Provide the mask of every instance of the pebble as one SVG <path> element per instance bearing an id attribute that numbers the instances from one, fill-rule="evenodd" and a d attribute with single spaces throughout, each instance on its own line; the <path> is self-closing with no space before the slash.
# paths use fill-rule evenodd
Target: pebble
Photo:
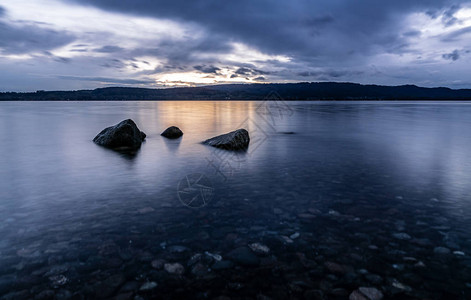
<path id="1" fill-rule="evenodd" d="M 334 262 L 326 262 L 325 261 L 324 266 L 329 272 L 339 274 L 343 274 L 347 272 L 346 268 L 343 266 Z"/>
<path id="2" fill-rule="evenodd" d="M 418 268 L 425 268 L 426 266 L 422 261 L 418 261 L 420 262 L 417 262 L 414 266 Z"/>
<path id="3" fill-rule="evenodd" d="M 171 274 L 178 275 L 182 275 L 185 271 L 184 266 L 179 263 L 165 263 L 164 266 L 165 271 L 166 271 Z"/>
<path id="4" fill-rule="evenodd" d="M 53 287 L 56 288 L 60 286 L 62 286 L 66 284 L 68 280 L 64 275 L 61 274 L 59 275 L 50 276 L 49 279 L 50 280 Z"/>
<path id="5" fill-rule="evenodd" d="M 380 300 L 384 297 L 382 292 L 375 288 L 371 287 L 360 287 L 359 290 L 362 294 L 366 296 L 369 300 Z"/>
<path id="6" fill-rule="evenodd" d="M 453 251 L 453 254 L 459 256 L 465 256 L 465 253 L 461 251 Z"/>
<path id="7" fill-rule="evenodd" d="M 435 247 L 433 251 L 436 254 L 441 254 L 445 255 L 446 254 L 450 254 L 450 249 L 443 247 Z"/>
<path id="8" fill-rule="evenodd" d="M 402 232 L 398 233 L 394 233 L 393 236 L 395 238 L 401 240 L 410 240 L 411 238 L 411 236 L 409 234 Z"/>
<path id="9" fill-rule="evenodd" d="M 250 249 L 254 252 L 258 254 L 267 255 L 270 251 L 269 247 L 260 243 L 253 243 L 248 245 Z"/>
<path id="10" fill-rule="evenodd" d="M 393 280 L 392 285 L 394 287 L 400 290 L 405 291 L 410 291 L 413 289 L 408 286 L 407 286 L 396 280 Z"/>
<path id="11" fill-rule="evenodd" d="M 216 261 L 220 261 L 222 260 L 222 256 L 218 254 L 214 254 L 207 251 L 205 251 L 205 255 L 209 257 L 210 257 Z"/>
<path id="12" fill-rule="evenodd" d="M 349 296 L 349 300 L 368 300 L 364 295 L 357 290 L 353 291 Z"/>
<path id="13" fill-rule="evenodd" d="M 227 256 L 234 261 L 239 264 L 247 266 L 255 266 L 259 265 L 260 261 L 259 257 L 254 254 L 249 248 L 245 247 L 239 247 L 229 252 Z"/>
<path id="14" fill-rule="evenodd" d="M 290 239 L 294 240 L 295 239 L 296 239 L 301 235 L 297 232 L 295 233 L 291 235 L 290 234 Z"/>
<path id="15" fill-rule="evenodd" d="M 140 288 L 140 291 L 148 291 L 153 289 L 157 287 L 159 285 L 156 282 L 152 281 L 151 282 L 147 282 L 143 284 Z"/>

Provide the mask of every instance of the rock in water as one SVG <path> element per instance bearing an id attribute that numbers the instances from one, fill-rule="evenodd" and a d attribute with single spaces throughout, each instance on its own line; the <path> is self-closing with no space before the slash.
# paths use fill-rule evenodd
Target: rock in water
<path id="1" fill-rule="evenodd" d="M 163 132 L 160 134 L 163 136 L 170 139 L 175 139 L 180 137 L 184 134 L 183 133 L 179 128 L 175 126 L 172 126 L 168 128 Z"/>
<path id="2" fill-rule="evenodd" d="M 239 264 L 246 266 L 258 266 L 260 262 L 260 260 L 249 248 L 245 247 L 239 247 L 229 252 L 227 256 L 234 261 Z"/>
<path id="3" fill-rule="evenodd" d="M 106 128 L 99 133 L 92 141 L 97 144 L 104 147 L 114 149 L 137 149 L 140 147 L 146 136 L 144 132 L 140 131 L 136 124 L 131 119 L 127 119 L 114 126 Z"/>
<path id="4" fill-rule="evenodd" d="M 211 146 L 228 150 L 242 150 L 247 148 L 249 144 L 250 140 L 248 131 L 244 129 L 239 129 L 229 133 L 217 136 L 207 140 L 202 143 Z"/>

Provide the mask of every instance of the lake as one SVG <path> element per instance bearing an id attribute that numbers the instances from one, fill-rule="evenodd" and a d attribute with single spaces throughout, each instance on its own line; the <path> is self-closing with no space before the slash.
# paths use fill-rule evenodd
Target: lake
<path id="1" fill-rule="evenodd" d="M 2 299 L 183 299 L 345 299 L 361 287 L 370 287 L 369 293 L 382 293 L 386 299 L 470 299 L 471 292 L 471 105 L 464 102 L 368 102 L 198 101 L 124 102 L 0 102 L 0 290 Z M 102 129 L 130 118 L 148 135 L 140 150 L 130 156 L 95 145 L 92 140 Z M 230 152 L 200 144 L 204 139 L 245 127 L 252 138 L 246 152 Z M 183 138 L 171 141 L 159 135 L 172 124 L 184 131 Z"/>

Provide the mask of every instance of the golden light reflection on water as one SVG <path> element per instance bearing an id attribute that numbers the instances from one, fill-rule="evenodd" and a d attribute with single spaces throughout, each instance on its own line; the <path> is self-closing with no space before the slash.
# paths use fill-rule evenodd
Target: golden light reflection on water
<path id="1" fill-rule="evenodd" d="M 209 133 L 223 133 L 237 129 L 237 124 L 243 125 L 246 118 L 255 118 L 255 109 L 256 102 L 238 101 L 173 101 L 169 102 L 155 102 L 154 105 L 159 117 L 159 122 L 162 126 L 162 128 L 174 125 L 179 127 L 183 132 L 194 133 L 202 132 Z"/>

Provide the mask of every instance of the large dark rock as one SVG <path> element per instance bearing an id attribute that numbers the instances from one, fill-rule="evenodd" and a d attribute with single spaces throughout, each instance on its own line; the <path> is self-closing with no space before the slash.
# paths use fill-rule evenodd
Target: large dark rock
<path id="1" fill-rule="evenodd" d="M 170 139 L 175 139 L 180 137 L 184 134 L 183 133 L 179 128 L 175 126 L 172 126 L 168 128 L 163 132 L 160 134 L 163 136 Z"/>
<path id="2" fill-rule="evenodd" d="M 144 132 L 140 131 L 136 124 L 131 119 L 127 119 L 114 126 L 106 128 L 99 133 L 93 140 L 96 144 L 109 148 L 114 149 L 137 149 L 140 147 L 146 136 Z"/>
<path id="3" fill-rule="evenodd" d="M 247 148 L 249 144 L 250 140 L 248 131 L 244 129 L 239 129 L 229 133 L 217 136 L 207 140 L 202 143 L 211 146 L 228 150 L 242 150 Z"/>

